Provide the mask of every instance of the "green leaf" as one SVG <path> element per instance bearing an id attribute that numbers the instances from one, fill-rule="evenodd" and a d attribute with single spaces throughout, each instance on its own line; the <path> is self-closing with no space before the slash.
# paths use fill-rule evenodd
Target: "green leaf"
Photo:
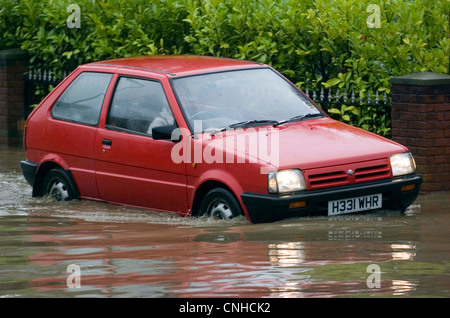
<path id="1" fill-rule="evenodd" d="M 324 83 L 322 84 L 327 88 L 332 87 L 336 85 L 342 81 L 338 78 L 333 78 L 335 79 L 331 79 Z"/>
<path id="2" fill-rule="evenodd" d="M 332 108 L 328 110 L 329 113 L 336 114 L 341 114 L 341 111 L 339 109 L 335 108 Z"/>
<path id="3" fill-rule="evenodd" d="M 344 120 L 348 122 L 350 121 L 350 116 L 346 114 L 347 115 L 343 115 L 342 118 Z"/>

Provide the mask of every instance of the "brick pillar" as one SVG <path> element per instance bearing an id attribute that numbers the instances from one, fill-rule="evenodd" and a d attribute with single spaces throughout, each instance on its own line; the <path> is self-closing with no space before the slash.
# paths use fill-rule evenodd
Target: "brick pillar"
<path id="1" fill-rule="evenodd" d="M 392 119 L 392 139 L 408 147 L 414 156 L 417 166 L 417 172 L 423 177 L 422 193 L 450 190 L 450 75 L 445 75 L 426 72 L 391 78 L 392 88 L 392 109 L 391 113 Z"/>
<path id="2" fill-rule="evenodd" d="M 22 140 L 21 123 L 24 118 L 24 73 L 26 69 L 28 61 L 28 53 L 20 49 L 0 50 L 0 146 L 14 147 L 22 145 Z"/>

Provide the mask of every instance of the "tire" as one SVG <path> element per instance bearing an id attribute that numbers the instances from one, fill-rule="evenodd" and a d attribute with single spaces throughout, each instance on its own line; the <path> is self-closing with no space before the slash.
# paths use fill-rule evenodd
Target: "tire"
<path id="1" fill-rule="evenodd" d="M 60 169 L 52 169 L 45 175 L 42 186 L 43 196 L 48 195 L 52 197 L 57 201 L 68 201 L 72 200 L 76 198 L 74 187 L 64 171 Z"/>
<path id="2" fill-rule="evenodd" d="M 230 219 L 238 216 L 243 215 L 242 209 L 233 194 L 226 190 L 222 188 L 216 188 L 211 190 L 206 194 L 201 203 L 200 208 L 198 215 L 200 217 L 205 215 L 213 219 Z"/>

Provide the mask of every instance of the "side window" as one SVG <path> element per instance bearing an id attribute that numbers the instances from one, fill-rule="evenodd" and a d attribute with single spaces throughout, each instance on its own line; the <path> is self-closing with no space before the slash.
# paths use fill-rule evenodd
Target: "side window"
<path id="1" fill-rule="evenodd" d="M 151 135 L 152 128 L 160 126 L 171 125 L 175 123 L 174 118 L 164 92 L 162 85 L 156 81 L 126 77 L 121 77 L 116 87 L 107 121 L 108 128 L 116 127 L 135 132 Z"/>
<path id="2" fill-rule="evenodd" d="M 53 107 L 51 113 L 53 118 L 65 120 L 90 125 L 97 125 L 99 120 L 102 105 L 107 88 L 112 78 L 112 74 L 104 73 L 84 72 L 77 77 L 63 93 Z"/>

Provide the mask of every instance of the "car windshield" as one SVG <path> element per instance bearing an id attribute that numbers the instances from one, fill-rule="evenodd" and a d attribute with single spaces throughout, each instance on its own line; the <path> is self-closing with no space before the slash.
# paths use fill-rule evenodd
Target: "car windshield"
<path id="1" fill-rule="evenodd" d="M 295 87 L 270 68 L 259 68 L 206 74 L 174 78 L 172 82 L 174 90 L 190 127 L 193 132 L 199 132 L 223 130 L 230 128 L 236 128 L 251 125 L 260 125 L 277 124 L 291 120 L 299 120 L 324 115 L 314 104 Z"/>

